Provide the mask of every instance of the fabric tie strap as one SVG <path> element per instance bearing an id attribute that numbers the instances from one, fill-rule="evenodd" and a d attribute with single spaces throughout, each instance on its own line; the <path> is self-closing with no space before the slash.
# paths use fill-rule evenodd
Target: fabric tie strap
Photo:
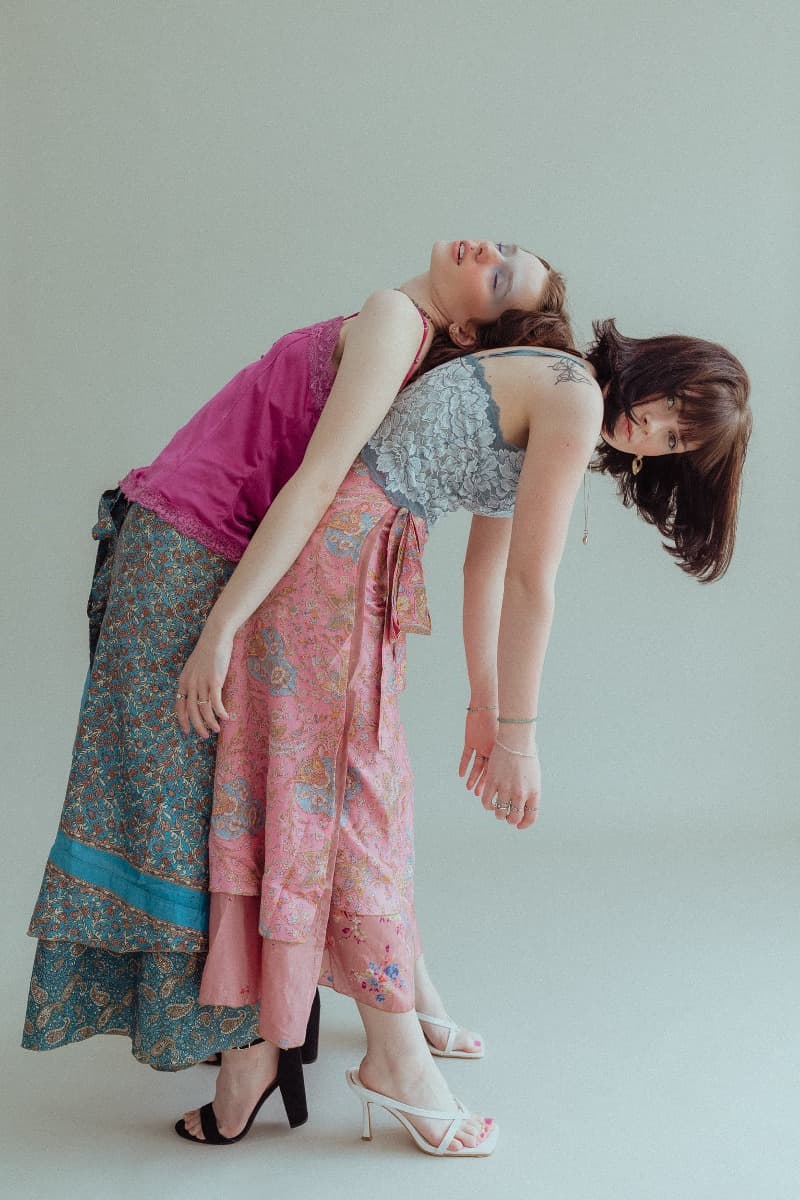
<path id="1" fill-rule="evenodd" d="M 386 750 L 386 742 L 383 701 L 385 696 L 398 694 L 405 687 L 405 634 L 431 635 L 431 623 L 423 574 L 422 555 L 427 536 L 427 530 L 424 520 L 416 517 L 406 508 L 400 508 L 396 514 L 390 532 L 387 553 L 387 590 L 386 619 L 382 651 L 382 669 L 378 737 L 379 749 Z"/>

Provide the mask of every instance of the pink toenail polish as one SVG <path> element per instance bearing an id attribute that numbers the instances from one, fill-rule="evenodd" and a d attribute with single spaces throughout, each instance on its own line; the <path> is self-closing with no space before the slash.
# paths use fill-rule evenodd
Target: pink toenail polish
<path id="1" fill-rule="evenodd" d="M 489 1125 L 493 1123 L 493 1118 L 489 1117 L 488 1117 L 486 1118 L 485 1119 L 485 1124 Z"/>
<path id="2" fill-rule="evenodd" d="M 482 1043 L 480 1039 L 474 1039 L 474 1045 L 478 1046 L 482 1045 Z"/>

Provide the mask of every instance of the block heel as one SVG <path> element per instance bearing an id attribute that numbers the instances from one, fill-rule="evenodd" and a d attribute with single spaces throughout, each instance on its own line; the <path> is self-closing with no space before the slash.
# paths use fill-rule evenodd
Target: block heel
<path id="1" fill-rule="evenodd" d="M 318 1053 L 320 1018 L 321 1003 L 319 988 L 315 994 L 307 1024 L 305 1040 L 301 1048 L 302 1062 L 306 1065 L 314 1063 L 317 1059 Z"/>

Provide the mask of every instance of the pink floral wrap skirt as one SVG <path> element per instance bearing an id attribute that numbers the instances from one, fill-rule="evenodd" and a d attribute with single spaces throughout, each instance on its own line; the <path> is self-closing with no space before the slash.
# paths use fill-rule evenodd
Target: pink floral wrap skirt
<path id="1" fill-rule="evenodd" d="M 232 718 L 219 736 L 209 850 L 211 891 L 210 948 L 201 991 L 202 1003 L 260 1004 L 260 1034 L 280 1046 L 301 1045 L 317 981 L 386 1011 L 407 1011 L 414 1007 L 413 978 L 417 939 L 413 905 L 413 783 L 397 699 L 405 681 L 405 634 L 431 632 L 422 571 L 422 552 L 427 533 L 424 522 L 391 502 L 358 459 L 298 559 L 237 635 L 223 699 Z"/>

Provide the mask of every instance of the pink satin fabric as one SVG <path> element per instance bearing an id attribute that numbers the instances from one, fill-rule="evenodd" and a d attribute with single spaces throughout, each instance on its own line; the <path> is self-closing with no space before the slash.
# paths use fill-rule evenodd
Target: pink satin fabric
<path id="1" fill-rule="evenodd" d="M 361 1002 L 395 1013 L 412 1009 L 416 932 L 413 904 L 413 782 L 396 698 L 404 685 L 405 634 L 431 630 L 420 562 L 426 534 L 424 522 L 389 502 L 359 459 L 298 559 L 236 638 L 225 693 L 226 708 L 236 716 L 220 734 L 209 850 L 212 898 L 209 954 L 201 991 L 201 1003 L 235 1005 L 261 1001 L 261 1035 L 281 1046 L 301 1045 L 317 979 Z"/>

